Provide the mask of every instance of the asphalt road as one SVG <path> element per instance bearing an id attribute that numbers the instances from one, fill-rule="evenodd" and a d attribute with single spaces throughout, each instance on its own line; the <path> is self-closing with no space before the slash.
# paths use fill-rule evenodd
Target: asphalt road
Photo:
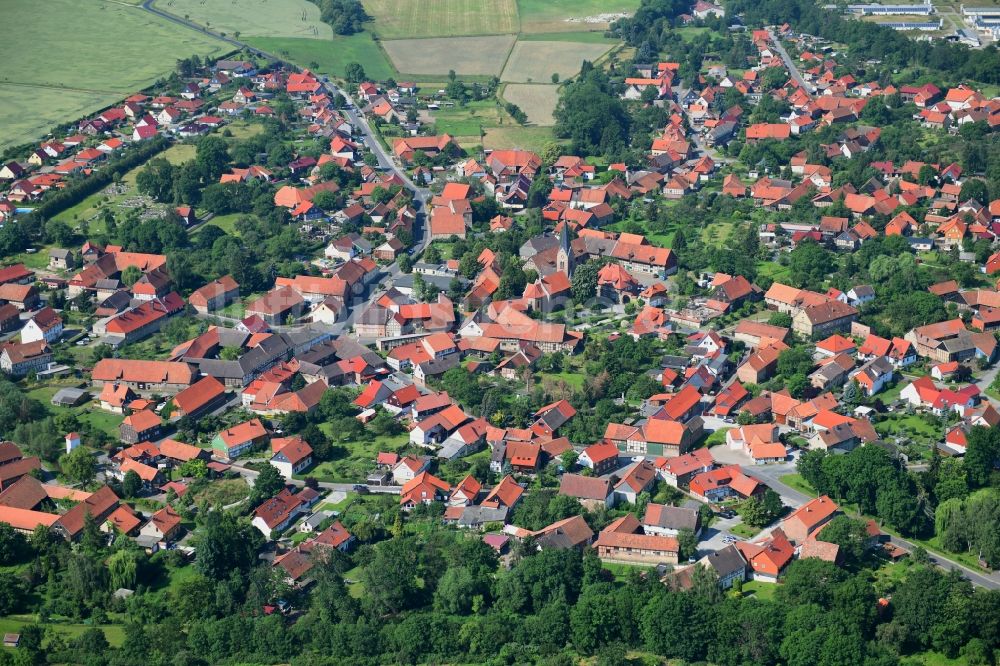
<path id="1" fill-rule="evenodd" d="M 773 31 L 773 29 L 769 27 L 767 31 L 777 52 L 783 61 L 792 78 L 806 91 L 811 94 L 815 94 L 815 88 L 808 83 L 804 79 L 791 58 Z"/>

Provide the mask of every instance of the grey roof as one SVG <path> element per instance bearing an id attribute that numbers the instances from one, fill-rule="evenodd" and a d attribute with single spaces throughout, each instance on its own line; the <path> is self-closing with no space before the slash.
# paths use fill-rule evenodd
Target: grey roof
<path id="1" fill-rule="evenodd" d="M 68 257 L 72 254 L 71 250 L 60 248 L 52 248 L 49 252 L 49 256 L 55 258 L 64 259 Z"/>
<path id="2" fill-rule="evenodd" d="M 440 358 L 436 358 L 420 364 L 418 364 L 425 376 L 433 376 L 442 374 L 459 365 L 460 359 L 460 354 L 454 353 Z"/>
<path id="3" fill-rule="evenodd" d="M 326 325 L 318 323 L 312 323 L 281 333 L 281 336 L 290 347 L 296 350 L 303 351 L 333 337 L 333 333 Z"/>
<path id="4" fill-rule="evenodd" d="M 454 276 L 446 276 L 431 274 L 421 274 L 425 283 L 433 285 L 442 291 L 447 292 L 449 289 Z M 404 274 L 393 280 L 393 285 L 400 288 L 412 290 L 415 274 Z"/>
<path id="5" fill-rule="evenodd" d="M 716 573 L 721 578 L 746 569 L 746 562 L 740 552 L 734 545 L 730 544 L 723 548 L 708 555 L 703 559 Z"/>
<path id="6" fill-rule="evenodd" d="M 477 526 L 491 522 L 505 522 L 508 514 L 508 507 L 503 507 L 495 508 L 479 506 L 466 506 L 460 518 L 456 521 L 459 527 L 468 527 Z"/>
<path id="7" fill-rule="evenodd" d="M 646 522 L 649 515 L 649 508 L 647 508 L 646 517 L 643 518 L 643 523 L 667 529 L 679 530 L 684 529 L 695 531 L 699 523 L 699 514 L 695 510 L 671 506 L 663 506 L 659 511 L 658 521 L 654 522 Z"/>
<path id="8" fill-rule="evenodd" d="M 56 393 L 51 400 L 52 404 L 67 406 L 74 406 L 83 400 L 86 395 L 89 399 L 89 395 L 86 390 L 77 388 L 63 388 Z"/>

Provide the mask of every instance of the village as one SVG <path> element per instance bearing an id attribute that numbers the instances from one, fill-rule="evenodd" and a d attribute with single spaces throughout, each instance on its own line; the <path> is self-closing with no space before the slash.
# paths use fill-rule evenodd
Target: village
<path id="1" fill-rule="evenodd" d="M 146 554 L 178 550 L 186 567 L 198 561 L 208 514 L 235 511 L 260 540 L 255 553 L 293 591 L 311 590 L 325 548 L 348 554 L 419 524 L 476 535 L 510 569 L 529 552 L 590 549 L 615 577 L 632 568 L 674 590 L 691 590 L 708 569 L 721 589 L 770 595 L 794 561 L 816 558 L 844 569 L 857 558 L 828 527 L 851 519 L 863 527 L 863 552 L 891 569 L 930 542 L 935 527 L 915 504 L 912 474 L 971 463 L 1000 419 L 997 330 L 1000 326 L 1000 204 L 968 165 L 867 159 L 894 120 L 906 119 L 929 134 L 967 138 L 1000 126 L 1000 100 L 970 86 L 894 86 L 847 73 L 837 46 L 784 25 L 749 31 L 746 69 L 709 63 L 688 86 L 679 61 L 634 62 L 614 83 L 614 99 L 666 117 L 636 163 L 592 160 L 561 150 L 467 150 L 416 117 L 441 95 L 410 82 L 364 81 L 354 86 L 248 54 L 196 65 L 162 89 L 137 93 L 1 167 L 0 218 L 11 261 L 0 270 L 0 371 L 64 431 L 9 430 L 0 444 L 0 522 L 27 536 L 44 527 L 71 543 L 97 531 L 107 544 L 126 536 Z M 870 460 L 903 485 L 895 513 L 818 484 L 827 459 Z M 989 590 L 1000 589 L 998 554 L 960 555 L 934 541 L 934 562 Z M 296 613 L 291 594 L 266 600 L 266 613 Z M 710 206 L 727 206 L 727 233 L 716 239 Z M 724 16 L 723 7 L 698 1 L 690 20 Z M 703 221 L 686 229 L 679 220 L 691 200 Z M 863 183 L 841 170 L 863 158 Z M 71 205 L 87 217 L 58 218 Z"/>

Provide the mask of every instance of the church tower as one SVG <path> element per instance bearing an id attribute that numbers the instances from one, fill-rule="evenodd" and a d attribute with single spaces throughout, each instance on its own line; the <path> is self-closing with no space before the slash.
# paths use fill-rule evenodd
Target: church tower
<path id="1" fill-rule="evenodd" d="M 574 267 L 574 261 L 570 243 L 568 222 L 564 220 L 560 235 L 560 243 L 556 258 L 556 267 L 557 271 L 564 272 L 568 277 L 572 278 Z"/>

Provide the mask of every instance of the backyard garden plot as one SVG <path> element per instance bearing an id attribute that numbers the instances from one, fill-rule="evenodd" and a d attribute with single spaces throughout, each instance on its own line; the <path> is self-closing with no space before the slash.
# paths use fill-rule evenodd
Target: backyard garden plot
<path id="1" fill-rule="evenodd" d="M 496 35 L 492 36 L 394 40 L 381 43 L 398 71 L 407 74 L 446 74 L 452 69 L 459 75 L 475 75 L 496 76 L 500 74 L 515 39 L 515 35 Z"/>
<path id="2" fill-rule="evenodd" d="M 606 30 L 614 19 L 623 14 L 631 14 L 639 5 L 639 0 L 518 0 L 518 10 L 520 19 L 521 31 L 525 33 L 540 32 L 554 32 L 588 30 Z"/>
<path id="3" fill-rule="evenodd" d="M 0 95 L 0 145 L 9 145 L 40 137 L 39 129 L 74 120 L 147 86 L 173 69 L 178 58 L 197 54 L 203 57 L 219 57 L 231 49 L 222 41 L 155 16 L 137 7 L 98 0 L 46 0 L 43 16 L 39 14 L 39 4 L 34 0 L 4 0 L 2 13 L 6 29 L 0 50 L 4 65 L 0 79 L 3 89 Z M 28 108 L 31 121 L 23 118 Z M 65 93 L 65 99 L 52 92 Z"/>
<path id="4" fill-rule="evenodd" d="M 239 33 L 241 37 L 257 36 L 280 37 L 305 37 L 330 39 L 333 34 L 331 27 L 322 21 L 319 6 L 307 0 L 157 0 L 158 8 L 228 35 Z"/>
<path id="5" fill-rule="evenodd" d="M 519 29 L 518 13 L 516 0 L 363 0 L 364 9 L 375 20 L 368 26 L 383 39 L 397 39 L 421 37 L 438 37 L 503 34 L 517 33 Z"/>
<path id="6" fill-rule="evenodd" d="M 549 126 L 554 124 L 555 120 L 553 115 L 559 98 L 558 86 L 549 84 L 506 84 L 503 93 L 503 99 L 516 105 L 527 114 L 529 122 L 536 125 Z"/>
<path id="7" fill-rule="evenodd" d="M 514 46 L 501 77 L 504 82 L 529 82 L 547 83 L 551 81 L 553 74 L 557 74 L 561 81 L 578 73 L 583 60 L 594 61 L 610 49 L 610 44 L 579 43 L 555 41 L 518 41 Z"/>

